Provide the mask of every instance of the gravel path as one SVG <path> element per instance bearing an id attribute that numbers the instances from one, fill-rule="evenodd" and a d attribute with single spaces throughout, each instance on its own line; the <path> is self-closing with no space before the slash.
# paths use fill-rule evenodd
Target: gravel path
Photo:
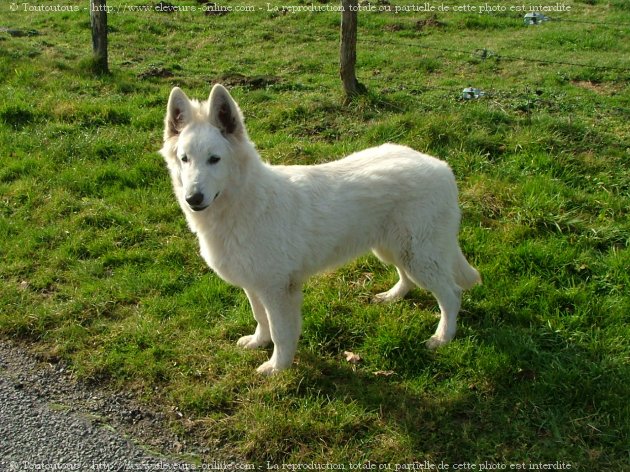
<path id="1" fill-rule="evenodd" d="M 151 448 L 171 455 L 186 448 L 178 438 L 165 433 L 167 418 L 137 406 L 131 397 L 119 393 L 98 391 L 79 384 L 67 373 L 63 365 L 39 362 L 22 349 L 0 339 L 0 471 L 59 470 L 85 471 L 90 470 L 113 471 L 142 470 L 191 470 L 186 463 L 153 454 L 121 435 L 132 435 L 150 443 Z"/>

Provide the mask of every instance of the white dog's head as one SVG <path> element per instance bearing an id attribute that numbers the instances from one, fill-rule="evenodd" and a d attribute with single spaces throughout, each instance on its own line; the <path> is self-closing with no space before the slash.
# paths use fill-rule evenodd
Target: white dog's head
<path id="1" fill-rule="evenodd" d="M 249 142 L 240 110 L 238 106 L 224 87 L 218 84 L 213 87 L 208 101 L 202 103 L 188 98 L 180 88 L 174 87 L 170 93 L 165 120 L 164 145 L 160 152 L 166 159 L 180 203 L 187 206 L 194 212 L 203 211 L 213 203 L 226 189 L 238 166 L 235 152 L 240 143 Z"/>

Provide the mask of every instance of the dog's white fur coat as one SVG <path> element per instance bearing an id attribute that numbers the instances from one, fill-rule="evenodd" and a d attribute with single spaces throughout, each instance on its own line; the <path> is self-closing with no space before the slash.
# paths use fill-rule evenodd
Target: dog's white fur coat
<path id="1" fill-rule="evenodd" d="M 436 332 L 426 344 L 433 349 L 454 338 L 462 291 L 481 281 L 479 274 L 466 260 L 458 245 L 460 214 L 455 179 L 447 163 L 403 146 L 388 144 L 362 151 L 340 160 L 315 166 L 273 166 L 263 162 L 248 137 L 240 110 L 226 89 L 215 84 L 207 102 L 191 100 L 177 87 L 170 94 L 165 121 L 164 144 L 161 152 L 169 168 L 175 193 L 192 231 L 198 235 L 203 259 L 221 278 L 245 290 L 258 324 L 254 334 L 242 337 L 237 344 L 246 348 L 255 348 L 274 342 L 272 357 L 258 368 L 261 373 L 272 374 L 292 365 L 301 329 L 302 285 L 310 275 L 341 264 L 370 250 L 382 261 L 396 266 L 400 279 L 392 289 L 375 297 L 378 302 L 401 299 L 416 284 L 434 293 L 442 311 Z"/>

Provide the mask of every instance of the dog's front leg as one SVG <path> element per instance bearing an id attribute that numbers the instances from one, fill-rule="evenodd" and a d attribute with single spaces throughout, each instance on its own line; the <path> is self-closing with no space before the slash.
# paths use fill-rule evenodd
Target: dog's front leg
<path id="1" fill-rule="evenodd" d="M 302 296 L 301 289 L 288 289 L 267 292 L 260 297 L 268 316 L 271 338 L 274 344 L 274 349 L 271 358 L 257 369 L 258 372 L 267 375 L 272 375 L 291 366 L 297 347 L 298 340 L 301 332 L 301 310 Z"/>
<path id="2" fill-rule="evenodd" d="M 257 322 L 257 326 L 254 334 L 241 337 L 236 344 L 247 349 L 254 349 L 268 345 L 271 341 L 271 337 L 268 318 L 266 310 L 260 299 L 253 291 L 244 289 L 250 303 L 252 309 L 253 315 Z"/>

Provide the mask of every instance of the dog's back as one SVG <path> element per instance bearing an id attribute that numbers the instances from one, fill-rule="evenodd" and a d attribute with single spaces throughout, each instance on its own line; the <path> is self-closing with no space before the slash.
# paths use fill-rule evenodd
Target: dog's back
<path id="1" fill-rule="evenodd" d="M 455 181 L 450 168 L 443 162 L 403 146 L 388 144 L 362 151 L 337 161 L 314 166 L 270 166 L 270 170 L 282 176 L 274 185 L 282 185 L 284 189 L 273 191 L 282 196 L 276 210 L 278 226 L 284 229 L 273 238 L 276 244 L 287 238 L 287 253 L 299 248 L 298 252 L 304 255 L 301 270 L 307 276 L 325 268 L 337 266 L 376 247 L 402 244 L 401 239 L 410 236 L 426 238 L 433 227 L 448 223 L 456 233 L 459 219 Z M 266 184 L 258 180 L 259 185 Z"/>

